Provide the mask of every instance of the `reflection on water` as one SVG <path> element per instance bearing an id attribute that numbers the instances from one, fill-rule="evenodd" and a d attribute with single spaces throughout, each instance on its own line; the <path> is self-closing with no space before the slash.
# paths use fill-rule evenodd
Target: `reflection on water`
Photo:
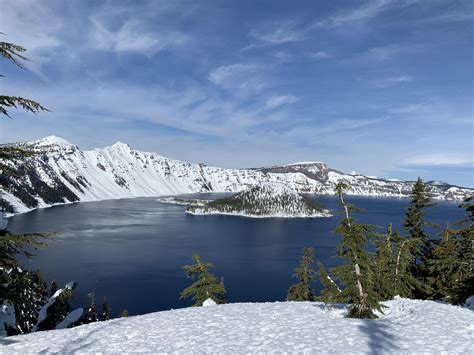
<path id="1" fill-rule="evenodd" d="M 333 256 L 338 239 L 331 232 L 339 221 L 337 198 L 331 196 L 321 196 L 316 200 L 331 209 L 335 217 L 315 219 L 252 219 L 230 216 L 194 216 L 184 213 L 185 207 L 157 202 L 157 198 L 145 198 L 101 201 L 54 207 L 16 216 L 10 219 L 9 229 L 13 232 L 55 231 L 61 233 L 31 261 L 24 261 L 25 267 L 41 269 L 47 280 L 57 279 L 61 284 L 72 280 L 79 282 L 76 299 L 82 303 L 87 302 L 86 294 L 94 290 L 98 301 L 106 294 L 114 314 L 118 314 L 126 307 L 132 315 L 166 309 L 185 307 L 188 303 L 179 299 L 179 292 L 190 283 L 185 277 L 181 266 L 190 262 L 192 253 L 198 253 L 206 260 L 212 261 L 216 266 L 214 270 L 218 276 L 224 276 L 228 302 L 270 301 L 284 300 L 287 289 L 292 282 L 291 274 L 299 259 L 303 246 L 313 246 L 316 251 L 316 257 L 328 266 L 336 265 L 337 261 Z M 399 228 L 408 200 L 404 199 L 366 198 L 348 198 L 347 200 L 366 210 L 357 217 L 362 221 L 384 226 L 393 221 L 395 228 Z M 431 220 L 442 225 L 459 219 L 463 214 L 457 203 L 441 202 L 430 213 Z M 208 198 L 215 198 L 223 195 L 211 194 Z"/>

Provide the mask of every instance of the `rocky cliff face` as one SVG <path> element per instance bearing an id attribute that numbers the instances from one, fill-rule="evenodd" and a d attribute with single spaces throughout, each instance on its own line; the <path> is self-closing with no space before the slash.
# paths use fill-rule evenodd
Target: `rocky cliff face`
<path id="1" fill-rule="evenodd" d="M 9 211 L 24 212 L 34 208 L 44 207 L 56 204 L 80 201 L 93 201 L 107 199 L 169 195 L 202 192 L 237 192 L 262 183 L 276 183 L 283 184 L 300 193 L 325 194 L 333 194 L 335 186 L 339 180 L 344 180 L 350 187 L 347 193 L 354 195 L 377 196 L 409 196 L 413 182 L 372 178 L 361 175 L 349 175 L 327 167 L 324 163 L 317 162 L 301 163 L 266 168 L 246 169 L 227 169 L 190 163 L 167 158 L 154 153 L 138 151 L 123 143 L 119 142 L 109 147 L 85 151 L 59 137 L 51 136 L 41 140 L 0 146 L 0 189 L 5 206 Z M 445 184 L 433 183 L 432 187 L 433 197 L 437 199 L 449 199 L 462 200 L 465 196 L 473 194 L 474 190 Z"/>

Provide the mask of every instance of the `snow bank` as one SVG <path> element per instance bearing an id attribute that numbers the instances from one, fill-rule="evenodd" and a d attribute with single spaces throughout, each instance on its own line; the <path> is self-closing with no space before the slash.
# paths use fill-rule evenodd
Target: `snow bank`
<path id="1" fill-rule="evenodd" d="M 361 320 L 344 318 L 345 307 L 329 308 L 320 303 L 287 302 L 283 303 L 237 304 L 220 305 L 212 307 L 196 307 L 155 313 L 90 324 L 71 329 L 58 330 L 5 338 L 0 350 L 1 354 L 52 352 L 66 353 L 83 352 L 119 353 L 128 352 L 229 353 L 265 352 L 314 353 L 411 353 L 415 352 L 434 353 L 446 352 L 453 353 L 473 353 L 474 312 L 468 309 L 430 301 L 398 299 L 385 303 L 390 307 L 379 320 Z"/>

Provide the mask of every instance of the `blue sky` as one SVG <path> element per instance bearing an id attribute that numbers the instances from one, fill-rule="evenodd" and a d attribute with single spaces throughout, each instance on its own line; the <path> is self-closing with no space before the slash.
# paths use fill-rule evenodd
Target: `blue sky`
<path id="1" fill-rule="evenodd" d="M 4 60 L 0 65 L 2 93 L 21 95 L 38 100 L 53 111 L 36 116 L 12 111 L 13 118 L 0 120 L 0 142 L 7 142 L 39 138 L 52 134 L 61 136 L 85 149 L 109 145 L 119 140 L 141 149 L 180 159 L 227 167 L 251 167 L 301 161 L 323 161 L 333 168 L 383 177 L 436 179 L 473 187 L 473 2 L 440 0 L 292 1 L 54 1 L 0 0 L 0 31 L 6 34 L 2 39 L 24 45 L 31 60 L 23 72 Z"/>

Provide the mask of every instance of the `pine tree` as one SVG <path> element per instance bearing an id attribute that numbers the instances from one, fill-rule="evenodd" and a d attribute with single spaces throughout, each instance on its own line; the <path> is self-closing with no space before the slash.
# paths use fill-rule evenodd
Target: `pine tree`
<path id="1" fill-rule="evenodd" d="M 323 287 L 321 294 L 317 299 L 322 301 L 326 303 L 333 303 L 342 302 L 346 301 L 341 298 L 342 294 L 341 290 L 334 280 L 330 276 L 322 263 L 318 261 L 318 272 L 319 280 Z"/>
<path id="2" fill-rule="evenodd" d="M 47 310 L 47 317 L 42 322 L 38 324 L 38 330 L 50 330 L 55 329 L 60 322 L 65 319 L 68 314 L 72 311 L 72 306 L 71 308 L 70 301 L 74 294 L 74 288 L 66 289 L 59 295 L 55 301 Z M 55 293 L 57 289 L 57 284 L 52 282 L 50 293 L 51 297 Z"/>
<path id="3" fill-rule="evenodd" d="M 474 197 L 472 196 L 466 198 L 464 202 L 458 207 L 465 209 L 467 216 L 466 218 L 456 223 L 456 225 L 462 227 L 455 232 L 458 240 L 457 257 L 459 264 L 458 276 L 452 289 L 450 302 L 454 304 L 464 304 L 464 303 L 468 297 L 474 294 Z"/>
<path id="4" fill-rule="evenodd" d="M 48 111 L 47 109 L 37 102 L 32 100 L 16 96 L 12 96 L 0 95 L 0 114 L 10 117 L 7 109 L 12 108 L 21 108 L 28 112 L 37 113 L 41 111 Z M 27 50 L 23 47 L 13 43 L 5 42 L 0 42 L 0 56 L 12 62 L 13 64 L 22 69 L 24 68 L 20 62 L 22 60 L 27 61 L 28 59 L 22 54 Z M 4 77 L 1 74 L 0 77 Z"/>
<path id="5" fill-rule="evenodd" d="M 83 315 L 80 324 L 87 324 L 91 323 L 96 322 L 98 321 L 98 317 L 96 308 L 95 295 L 93 291 L 90 296 L 91 297 L 90 304 L 86 311 Z"/>
<path id="6" fill-rule="evenodd" d="M 395 295 L 393 286 L 394 270 L 395 261 L 393 255 L 393 240 L 394 234 L 392 228 L 392 224 L 390 224 L 387 229 L 384 239 L 376 241 L 375 270 L 375 277 L 376 279 L 375 286 L 377 290 L 379 300 L 387 300 L 392 299 Z"/>
<path id="7" fill-rule="evenodd" d="M 453 296 L 453 292 L 460 278 L 460 273 L 462 264 L 457 254 L 458 250 L 457 240 L 455 238 L 454 231 L 447 225 L 444 230 L 442 235 L 442 239 L 437 247 L 434 248 L 433 253 L 433 258 L 428 261 L 428 269 L 430 274 L 428 281 L 433 291 L 432 296 L 430 297 L 448 302 L 452 302 Z"/>
<path id="8" fill-rule="evenodd" d="M 120 317 L 128 317 L 129 315 L 129 313 L 127 309 L 124 309 L 121 314 Z"/>
<path id="9" fill-rule="evenodd" d="M 343 238 L 337 247 L 337 256 L 347 262 L 332 269 L 336 277 L 345 287 L 342 291 L 339 298 L 343 299 L 345 298 L 352 304 L 348 316 L 355 318 L 377 318 L 374 310 L 381 310 L 382 306 L 379 302 L 374 284 L 375 278 L 373 267 L 373 258 L 366 249 L 370 239 L 378 237 L 374 230 L 374 226 L 363 224 L 358 224 L 351 214 L 356 208 L 352 205 L 345 202 L 343 196 L 343 191 L 347 188 L 346 184 L 339 182 L 336 187 L 336 192 L 339 196 L 340 202 L 344 210 L 344 217 L 334 232 Z"/>
<path id="10" fill-rule="evenodd" d="M 102 310 L 100 314 L 99 319 L 101 321 L 105 321 L 110 319 L 110 309 L 108 303 L 108 301 L 106 297 L 104 297 L 102 306 Z"/>
<path id="11" fill-rule="evenodd" d="M 182 299 L 190 298 L 195 302 L 192 306 L 202 306 L 203 302 L 210 298 L 219 305 L 225 303 L 225 287 L 222 278 L 220 282 L 219 282 L 216 277 L 208 270 L 213 267 L 213 264 L 201 261 L 200 255 L 194 254 L 192 258 L 194 264 L 183 266 L 187 277 L 193 279 L 197 279 L 192 285 L 186 288 L 181 292 L 180 297 Z"/>
<path id="12" fill-rule="evenodd" d="M 416 250 L 415 248 L 416 257 L 414 260 L 413 270 L 416 276 L 423 282 L 423 279 L 427 277 L 427 262 L 432 257 L 433 243 L 425 231 L 426 227 L 431 225 L 425 221 L 426 208 L 432 207 L 434 205 L 431 201 L 431 195 L 429 190 L 419 177 L 412 188 L 411 197 L 411 201 L 405 215 L 404 228 L 408 234 L 408 237 L 415 242 Z"/>
<path id="13" fill-rule="evenodd" d="M 418 239 L 413 239 L 409 237 L 402 237 L 399 233 L 395 233 L 392 238 L 394 242 L 394 266 L 393 293 L 396 295 L 406 298 L 414 298 L 416 294 L 423 294 L 428 292 L 428 287 L 413 274 L 413 271 L 416 258 L 416 251 L 418 244 Z"/>
<path id="14" fill-rule="evenodd" d="M 314 301 L 315 297 L 311 285 L 316 277 L 316 273 L 313 268 L 314 260 L 314 249 L 310 247 L 305 247 L 303 250 L 303 254 L 300 263 L 299 267 L 295 268 L 293 276 L 299 281 L 297 284 L 291 286 L 288 291 L 287 297 L 287 301 Z"/>

